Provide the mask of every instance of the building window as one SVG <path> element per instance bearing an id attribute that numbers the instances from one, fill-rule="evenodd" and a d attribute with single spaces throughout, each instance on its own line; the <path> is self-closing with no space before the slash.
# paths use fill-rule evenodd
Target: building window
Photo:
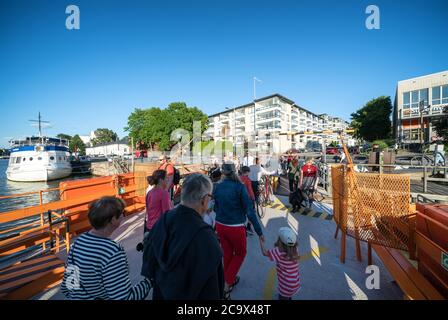
<path id="1" fill-rule="evenodd" d="M 442 86 L 442 102 L 443 104 L 448 103 L 448 85 L 444 85 L 446 86 Z"/>
<path id="2" fill-rule="evenodd" d="M 434 105 L 438 105 L 442 102 L 441 101 L 440 97 L 441 99 L 440 92 L 441 94 L 440 88 L 442 87 L 438 86 L 432 88 L 432 104 Z"/>
<path id="3" fill-rule="evenodd" d="M 448 103 L 448 85 L 443 85 L 445 86 L 441 86 L 433 87 L 432 90 L 432 105 L 436 105 Z"/>
<path id="4" fill-rule="evenodd" d="M 423 89 L 419 90 L 419 101 L 423 101 L 423 105 L 426 106 L 428 106 L 428 89 L 426 88 L 427 89 Z"/>
<path id="5" fill-rule="evenodd" d="M 419 98 L 419 92 L 417 89 L 416 91 L 412 91 L 411 95 L 412 97 L 412 102 L 411 107 L 414 108 L 418 108 Z"/>

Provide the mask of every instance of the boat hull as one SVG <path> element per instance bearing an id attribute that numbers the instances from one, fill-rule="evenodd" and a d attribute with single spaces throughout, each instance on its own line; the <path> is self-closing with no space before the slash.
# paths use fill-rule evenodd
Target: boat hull
<path id="1" fill-rule="evenodd" d="M 16 171 L 12 169 L 11 170 L 7 170 L 6 174 L 8 180 L 12 181 L 21 182 L 29 182 L 48 181 L 60 179 L 70 176 L 72 169 L 71 167 L 62 167 L 58 168 L 46 168 L 23 170 L 18 170 Z"/>

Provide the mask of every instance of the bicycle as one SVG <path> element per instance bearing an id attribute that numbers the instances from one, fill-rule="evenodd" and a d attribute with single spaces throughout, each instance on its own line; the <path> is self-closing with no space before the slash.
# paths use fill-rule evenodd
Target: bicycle
<path id="1" fill-rule="evenodd" d="M 259 217 L 262 218 L 265 216 L 266 209 L 266 205 L 267 206 L 273 203 L 270 196 L 274 193 L 273 192 L 271 180 L 271 176 L 263 176 L 261 181 L 260 181 L 258 193 L 258 199 L 256 202 L 256 210 Z"/>

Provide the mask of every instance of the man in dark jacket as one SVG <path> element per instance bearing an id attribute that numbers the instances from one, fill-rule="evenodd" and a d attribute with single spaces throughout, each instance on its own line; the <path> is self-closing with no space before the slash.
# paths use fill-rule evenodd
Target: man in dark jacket
<path id="1" fill-rule="evenodd" d="M 142 269 L 141 274 L 150 279 L 153 285 L 153 300 L 180 299 L 192 300 L 197 299 L 222 299 L 224 287 L 224 278 L 222 262 L 222 251 L 216 235 L 211 227 L 204 222 L 202 216 L 208 208 L 208 203 L 212 196 L 212 183 L 207 176 L 200 174 L 192 174 L 183 182 L 181 197 L 181 204 L 172 210 L 163 215 L 145 238 Z"/>

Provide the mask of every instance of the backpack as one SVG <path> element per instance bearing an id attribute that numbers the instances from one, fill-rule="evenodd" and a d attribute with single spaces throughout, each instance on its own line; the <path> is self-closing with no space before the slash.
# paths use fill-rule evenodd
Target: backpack
<path id="1" fill-rule="evenodd" d="M 174 185 L 178 185 L 180 181 L 181 177 L 180 171 L 176 168 L 174 167 L 173 183 Z"/>

